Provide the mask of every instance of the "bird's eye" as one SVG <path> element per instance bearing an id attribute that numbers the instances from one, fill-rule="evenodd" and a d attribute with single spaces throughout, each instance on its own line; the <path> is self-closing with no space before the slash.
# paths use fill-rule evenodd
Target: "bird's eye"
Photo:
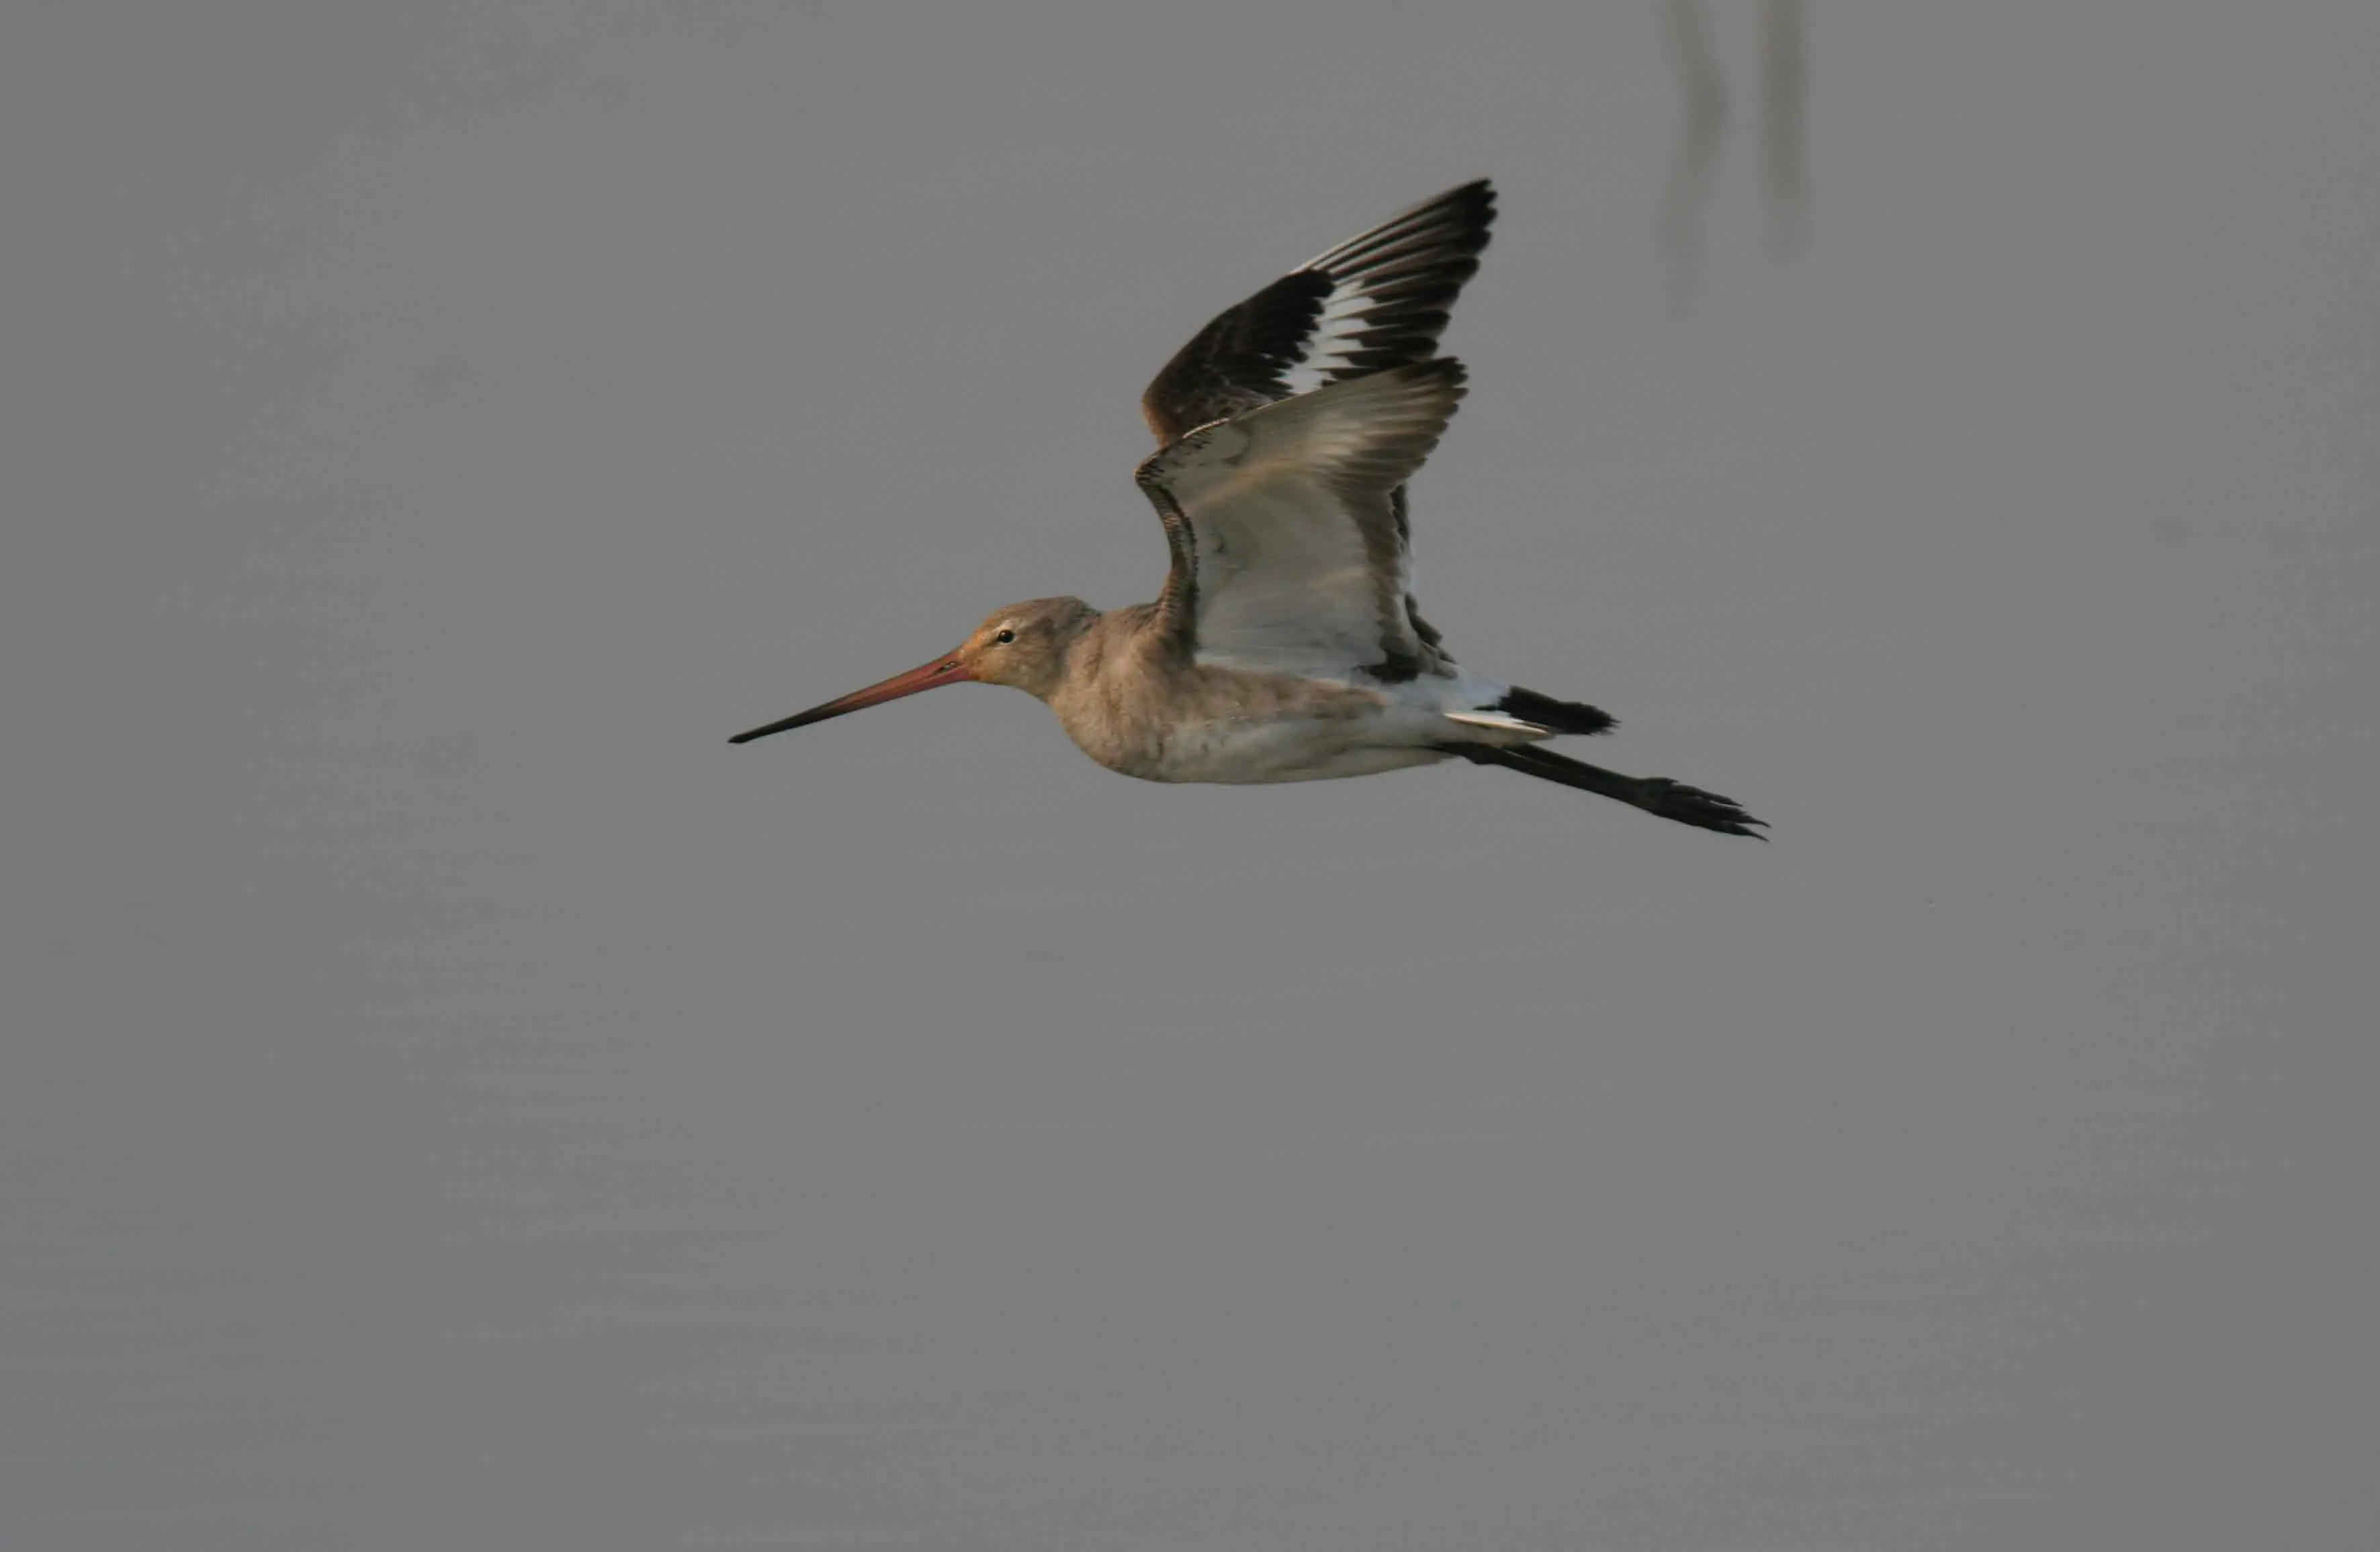
<path id="1" fill-rule="evenodd" d="M 994 641 L 1000 644 L 1006 644 L 1013 643 L 1015 638 L 1015 632 L 1009 628 L 1002 628 L 995 634 Z"/>

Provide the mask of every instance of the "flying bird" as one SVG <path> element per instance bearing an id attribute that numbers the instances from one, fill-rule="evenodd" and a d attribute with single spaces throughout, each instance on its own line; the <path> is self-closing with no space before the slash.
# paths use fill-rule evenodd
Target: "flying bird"
<path id="1" fill-rule="evenodd" d="M 1172 568 L 1155 601 L 1103 612 L 1074 597 L 1038 599 L 992 612 L 960 647 L 917 668 L 733 738 L 738 745 L 947 685 L 974 682 L 1017 686 L 1045 702 L 1081 750 L 1106 769 L 1152 782 L 1261 783 L 1352 777 L 1460 758 L 1596 793 L 1683 824 L 1743 836 L 1761 825 L 1731 799 L 1665 778 L 1632 777 L 1550 751 L 1548 738 L 1609 733 L 1616 721 L 1604 710 L 1475 674 L 1459 666 L 1412 597 L 1407 485 L 1438 443 L 1466 390 L 1463 365 L 1435 353 L 1455 297 L 1476 272 L 1496 210 L 1493 188 L 1483 179 L 1451 190 L 1321 254 L 1213 319 L 1161 370 L 1143 395 L 1143 413 L 1160 445 L 1135 476 L 1166 535 Z"/>

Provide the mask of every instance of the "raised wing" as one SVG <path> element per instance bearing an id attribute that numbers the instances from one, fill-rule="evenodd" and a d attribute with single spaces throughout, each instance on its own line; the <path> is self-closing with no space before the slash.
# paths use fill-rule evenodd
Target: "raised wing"
<path id="1" fill-rule="evenodd" d="M 1173 568 L 1158 604 L 1159 619 L 1195 659 L 1337 677 L 1361 671 L 1390 682 L 1448 671 L 1433 637 L 1415 625 L 1408 596 L 1409 556 L 1394 495 L 1433 450 L 1463 394 L 1464 368 L 1451 358 L 1390 368 L 1202 426 L 1143 462 L 1135 478 L 1166 526 Z"/>
<path id="2" fill-rule="evenodd" d="M 1458 292 L 1476 272 L 1495 212 L 1494 190 L 1485 179 L 1446 192 L 1322 254 L 1214 319 L 1168 363 L 1144 394 L 1143 413 L 1160 443 L 1170 443 L 1199 426 L 1336 382 L 1431 358 Z"/>

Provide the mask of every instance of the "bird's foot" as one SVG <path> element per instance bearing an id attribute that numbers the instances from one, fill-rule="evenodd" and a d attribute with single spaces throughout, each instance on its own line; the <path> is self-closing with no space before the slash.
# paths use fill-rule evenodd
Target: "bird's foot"
<path id="1" fill-rule="evenodd" d="M 1633 800 L 1646 811 L 1675 821 L 1726 833 L 1767 840 L 1752 827 L 1767 828 L 1766 823 L 1748 815 L 1735 800 L 1665 778 L 1639 778 L 1640 795 Z"/>

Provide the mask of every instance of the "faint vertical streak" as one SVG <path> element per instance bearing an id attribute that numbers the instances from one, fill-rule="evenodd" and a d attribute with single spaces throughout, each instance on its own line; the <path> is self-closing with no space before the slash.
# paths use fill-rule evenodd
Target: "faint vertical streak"
<path id="1" fill-rule="evenodd" d="M 1698 0 L 1667 0 L 1666 16 L 1672 60 L 1685 95 L 1671 172 L 1665 221 L 1665 240 L 1671 256 L 1671 307 L 1682 309 L 1690 296 L 1698 268 L 1700 212 L 1709 197 L 1718 150 L 1727 115 L 1725 88 Z"/>
<path id="2" fill-rule="evenodd" d="M 1791 252 L 1798 243 L 1807 190 L 1805 153 L 1806 113 L 1806 19 L 1802 0 L 1768 0 L 1764 7 L 1763 75 L 1763 141 L 1772 252 L 1779 257 Z"/>

